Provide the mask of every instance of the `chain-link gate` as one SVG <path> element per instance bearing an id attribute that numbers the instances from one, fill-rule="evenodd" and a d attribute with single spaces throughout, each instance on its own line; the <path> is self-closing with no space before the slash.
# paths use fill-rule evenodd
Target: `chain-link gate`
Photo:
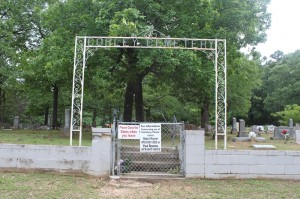
<path id="1" fill-rule="evenodd" d="M 115 171 L 118 175 L 175 175 L 180 176 L 184 174 L 183 162 L 184 156 L 183 154 L 185 137 L 184 132 L 184 123 L 144 123 L 122 122 L 117 124 L 116 142 L 115 163 L 114 167 Z"/>

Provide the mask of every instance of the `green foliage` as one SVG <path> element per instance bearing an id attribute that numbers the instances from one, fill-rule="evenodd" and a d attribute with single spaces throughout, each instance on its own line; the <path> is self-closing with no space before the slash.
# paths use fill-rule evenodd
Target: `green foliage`
<path id="1" fill-rule="evenodd" d="M 235 59 L 229 64 L 228 71 L 228 103 L 229 117 L 239 116 L 246 117 L 251 105 L 250 100 L 253 94 L 253 90 L 261 85 L 261 71 L 258 64 L 253 60 L 248 60 L 246 56 L 242 56 Z"/>
<path id="2" fill-rule="evenodd" d="M 250 106 L 251 91 L 259 84 L 258 63 L 248 60 L 237 53 L 240 47 L 250 44 L 256 44 L 265 40 L 265 30 L 269 27 L 270 17 L 266 10 L 269 0 L 257 1 L 249 0 L 245 1 L 197 0 L 190 1 L 182 0 L 175 1 L 171 0 L 160 1 L 146 0 L 97 0 L 70 0 L 66 1 L 52 0 L 35 0 L 23 1 L 9 0 L 0 3 L 0 15 L 3 20 L 0 26 L 0 84 L 1 112 L 7 112 L 4 105 L 8 105 L 14 109 L 21 106 L 20 111 L 8 111 L 18 114 L 23 111 L 29 116 L 40 116 L 53 105 L 53 88 L 59 88 L 59 107 L 61 114 L 64 108 L 70 107 L 73 66 L 74 44 L 75 35 L 128 36 L 136 35 L 143 36 L 157 30 L 156 36 L 160 37 L 166 35 L 173 37 L 216 38 L 227 38 L 228 84 L 228 97 L 229 101 L 228 110 L 233 115 L 245 115 Z M 124 96 L 128 82 L 141 77 L 144 88 L 144 106 L 152 111 L 151 116 L 162 121 L 164 116 L 168 121 L 175 115 L 180 120 L 188 120 L 199 124 L 199 115 L 204 106 L 213 107 L 213 103 L 214 93 L 214 78 L 213 64 L 207 59 L 205 54 L 193 51 L 112 49 L 96 51 L 94 56 L 89 58 L 86 69 L 84 107 L 85 115 L 89 115 L 88 123 L 96 115 L 99 122 L 106 122 L 111 119 L 111 108 L 117 108 L 122 111 L 124 104 Z M 9 98 L 5 103 L 3 93 Z M 251 76 L 258 77 L 252 80 Z"/>
<path id="3" fill-rule="evenodd" d="M 289 119 L 294 119 L 292 120 L 296 123 L 299 123 L 300 121 L 300 106 L 296 104 L 292 104 L 294 105 L 286 105 L 283 111 L 281 111 L 271 114 L 275 117 L 279 119 L 279 123 L 283 125 L 287 125 L 289 121 Z"/>
<path id="4" fill-rule="evenodd" d="M 300 72 L 300 52 L 299 50 L 292 53 L 284 56 L 278 61 L 274 63 L 269 63 L 265 71 L 265 75 L 264 82 L 266 90 L 266 97 L 264 102 L 266 109 L 270 112 L 276 112 L 280 111 L 287 105 L 296 104 L 300 105 L 300 83 L 298 80 L 298 75 Z"/>

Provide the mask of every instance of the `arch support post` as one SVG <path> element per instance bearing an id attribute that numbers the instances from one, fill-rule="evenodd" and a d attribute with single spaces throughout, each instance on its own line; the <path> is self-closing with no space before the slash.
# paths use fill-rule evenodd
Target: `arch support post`
<path id="1" fill-rule="evenodd" d="M 223 136 L 224 138 L 224 149 L 228 148 L 227 147 L 227 131 L 226 133 L 227 125 L 227 87 L 226 89 L 227 85 L 226 62 L 226 40 L 220 40 L 216 39 L 215 42 L 214 62 L 215 68 L 215 134 L 214 132 L 215 138 L 215 149 L 218 149 L 218 136 Z"/>
<path id="2" fill-rule="evenodd" d="M 74 62 L 73 78 L 72 95 L 71 119 L 70 134 L 70 144 L 72 147 L 73 134 L 79 134 L 79 146 L 81 146 L 82 134 L 82 121 L 83 101 L 84 79 L 84 71 L 86 63 L 86 37 L 76 37 L 75 41 Z"/>

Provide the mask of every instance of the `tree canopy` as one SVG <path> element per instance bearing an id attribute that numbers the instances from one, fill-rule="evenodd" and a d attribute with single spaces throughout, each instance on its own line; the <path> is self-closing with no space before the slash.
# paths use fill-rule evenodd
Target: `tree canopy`
<path id="1" fill-rule="evenodd" d="M 1 10 L 0 14 L 2 21 L 0 31 L 0 53 L 1 65 L 0 76 L 2 108 L 10 104 L 3 100 L 10 95 L 3 89 L 17 89 L 22 99 L 27 99 L 24 105 L 24 112 L 15 114 L 24 114 L 24 118 L 34 115 L 42 116 L 52 113 L 53 117 L 53 128 L 59 125 L 57 121 L 64 108 L 70 107 L 73 66 L 74 40 L 76 35 L 105 36 L 122 36 L 143 35 L 156 31 L 157 36 L 161 37 L 165 36 L 193 38 L 223 38 L 227 40 L 228 92 L 228 109 L 231 116 L 237 115 L 245 116 L 250 108 L 252 91 L 260 85 L 260 63 L 256 60 L 251 60 L 238 51 L 242 46 L 257 44 L 266 40 L 265 31 L 270 27 L 270 15 L 266 10 L 269 0 L 256 1 L 248 0 L 244 1 L 240 0 L 229 1 L 217 0 L 194 0 L 190 1 L 180 0 L 123 0 L 74 0 L 60 1 L 32 0 L 24 1 L 10 0 L 0 3 Z M 174 114 L 180 120 L 190 121 L 202 125 L 209 122 L 209 113 L 213 112 L 214 84 L 213 64 L 207 59 L 205 54 L 200 52 L 176 50 L 164 50 L 113 49 L 97 51 L 88 61 L 85 87 L 84 108 L 86 115 L 90 115 L 91 119 L 85 121 L 94 125 L 109 122 L 112 108 L 118 108 L 123 114 L 125 121 L 138 120 L 171 120 Z M 272 101 L 272 95 L 269 94 L 265 102 Z"/>

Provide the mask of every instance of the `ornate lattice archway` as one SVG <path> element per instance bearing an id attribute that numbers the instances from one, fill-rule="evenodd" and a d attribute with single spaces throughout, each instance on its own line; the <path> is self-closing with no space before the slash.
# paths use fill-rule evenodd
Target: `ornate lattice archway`
<path id="1" fill-rule="evenodd" d="M 172 38 L 168 37 L 164 38 L 154 37 L 119 37 L 85 36 L 77 36 L 75 42 L 74 65 L 72 96 L 71 118 L 70 133 L 70 145 L 72 145 L 73 133 L 78 131 L 79 135 L 79 146 L 81 146 L 82 134 L 82 124 L 83 102 L 84 80 L 84 71 L 86 67 L 86 62 L 89 56 L 93 54 L 94 50 L 102 48 L 136 48 L 145 49 L 149 48 L 162 49 L 179 49 L 196 50 L 205 52 L 208 58 L 212 60 L 214 64 L 215 76 L 215 148 L 217 148 L 218 135 L 224 135 L 224 149 L 226 149 L 226 127 L 227 129 L 226 121 L 227 117 L 226 102 L 226 40 L 222 39 L 205 39 L 183 38 Z"/>

